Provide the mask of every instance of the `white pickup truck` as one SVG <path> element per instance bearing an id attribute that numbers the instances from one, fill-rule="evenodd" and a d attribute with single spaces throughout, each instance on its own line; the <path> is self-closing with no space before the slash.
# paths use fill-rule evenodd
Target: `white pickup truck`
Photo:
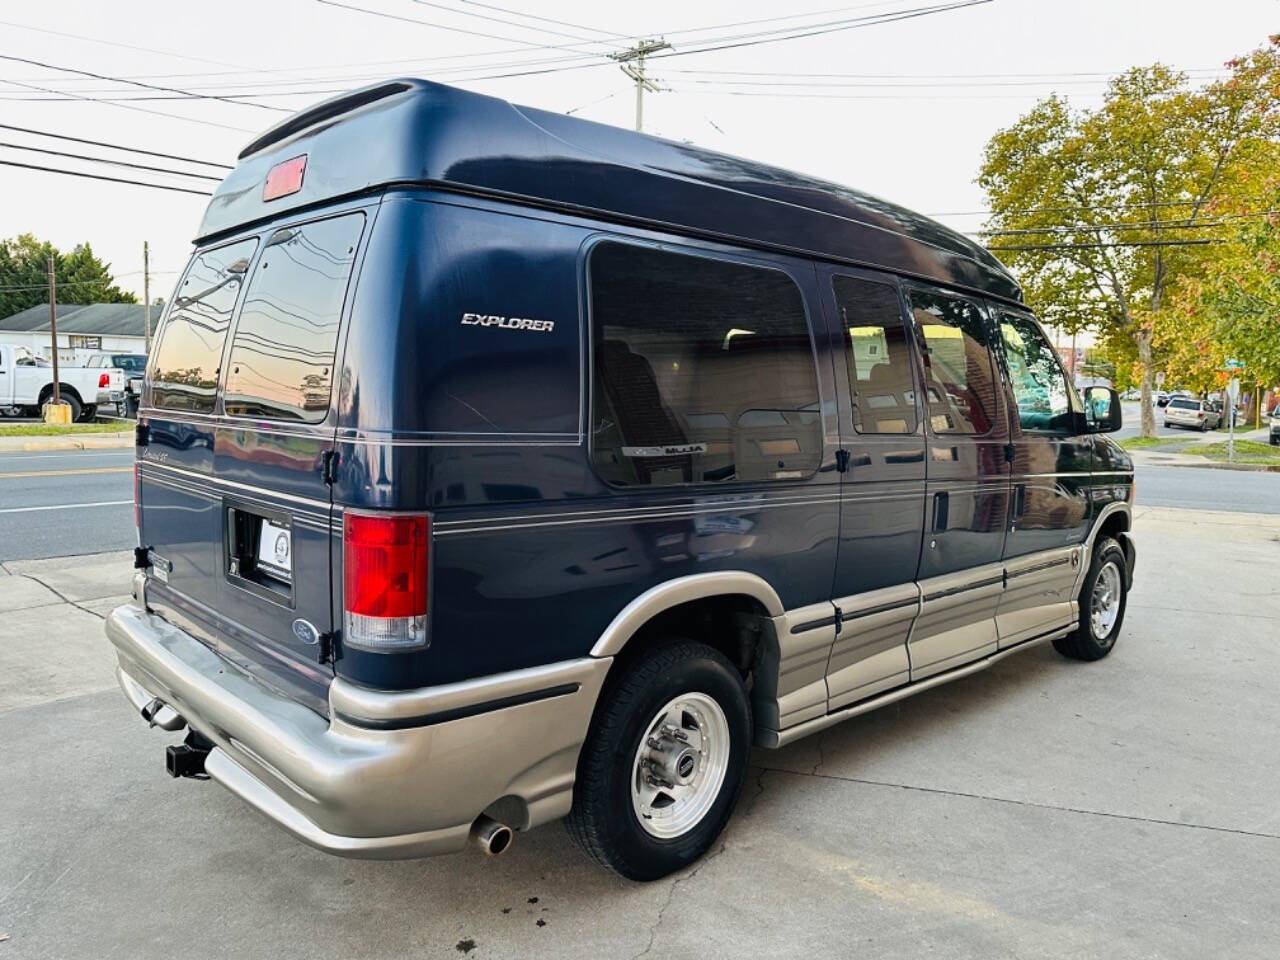
<path id="1" fill-rule="evenodd" d="M 38 415 L 42 405 L 53 398 L 53 371 L 51 363 L 23 346 L 0 345 L 0 413 L 10 416 Z M 118 368 L 92 368 L 59 364 L 60 397 L 71 406 L 72 421 L 91 419 L 100 404 L 121 402 L 124 398 L 125 374 Z"/>

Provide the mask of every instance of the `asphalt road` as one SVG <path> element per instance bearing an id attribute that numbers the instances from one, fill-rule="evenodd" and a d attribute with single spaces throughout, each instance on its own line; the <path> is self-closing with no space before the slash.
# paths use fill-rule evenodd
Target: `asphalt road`
<path id="1" fill-rule="evenodd" d="M 1136 469 L 1137 496 L 1136 503 L 1141 506 L 1156 506 L 1217 511 L 1280 514 L 1280 474 L 1256 471 L 1237 471 L 1221 469 L 1162 466 L 1141 463 Z"/>
<path id="2" fill-rule="evenodd" d="M 73 555 L 127 549 L 135 545 L 132 503 L 132 449 L 34 452 L 0 452 L 0 561 Z"/>
<path id="3" fill-rule="evenodd" d="M 756 750 L 742 798 L 719 846 L 693 867 L 655 884 L 629 884 L 591 864 L 554 823 L 517 837 L 511 851 L 495 861 L 472 852 L 418 862 L 349 861 L 305 848 L 217 784 L 170 780 L 163 772 L 163 746 L 181 737 L 148 729 L 116 688 L 100 618 L 128 577 L 129 555 L 10 563 L 0 573 L 0 901 L 0 960 L 168 960 L 229 958 L 641 958 L 946 957 L 950 960 L 1148 960 L 1274 960 L 1280 937 L 1280 778 L 1275 707 L 1280 686 L 1280 601 L 1272 585 L 1280 554 L 1280 517 L 1137 508 L 1140 564 L 1115 653 L 1097 664 L 1069 663 L 1045 645 L 777 751 Z M 1195 558 L 1186 564 L 1158 564 L 1159 555 Z"/>

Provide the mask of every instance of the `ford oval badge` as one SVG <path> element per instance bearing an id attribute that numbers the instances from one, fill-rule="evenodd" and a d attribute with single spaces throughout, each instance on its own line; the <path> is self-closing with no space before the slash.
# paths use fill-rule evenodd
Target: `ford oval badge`
<path id="1" fill-rule="evenodd" d="M 320 633 L 316 627 L 308 621 L 301 618 L 293 620 L 292 629 L 295 636 L 303 643 L 309 645 L 315 645 L 319 640 Z"/>

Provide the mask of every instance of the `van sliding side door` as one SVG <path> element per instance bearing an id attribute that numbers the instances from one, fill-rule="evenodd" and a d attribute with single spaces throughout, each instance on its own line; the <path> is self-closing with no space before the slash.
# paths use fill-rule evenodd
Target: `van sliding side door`
<path id="1" fill-rule="evenodd" d="M 925 450 L 917 381 L 908 322 L 896 279 L 868 272 L 819 268 L 819 278 L 834 363 L 839 410 L 841 489 L 839 543 L 832 598 L 837 611 L 836 634 L 827 674 L 830 710 L 909 682 L 907 638 L 919 608 L 919 591 L 915 582 L 925 491 Z"/>
<path id="2" fill-rule="evenodd" d="M 918 572 L 922 606 L 909 642 L 912 681 L 939 673 L 996 651 L 995 614 L 1003 588 L 1003 551 L 1010 495 L 1008 451 L 1009 434 L 1003 391 L 999 385 L 993 345 L 996 332 L 979 301 L 954 292 L 908 283 L 907 295 L 920 352 L 925 420 L 927 478 L 923 535 Z"/>

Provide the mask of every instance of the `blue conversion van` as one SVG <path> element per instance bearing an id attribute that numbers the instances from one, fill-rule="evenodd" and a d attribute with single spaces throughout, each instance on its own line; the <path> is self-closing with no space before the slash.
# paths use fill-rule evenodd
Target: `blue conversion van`
<path id="1" fill-rule="evenodd" d="M 393 859 L 456 851 L 469 841 L 498 854 L 518 832 L 560 817 L 587 853 L 627 877 L 651 880 L 686 865 L 709 848 L 732 814 L 753 745 L 776 748 L 839 721 L 972 672 L 1045 640 L 1079 661 L 1105 657 L 1119 634 L 1136 555 L 1130 537 L 1133 463 L 1106 435 L 1120 426 L 1119 398 L 1103 387 L 1077 394 L 1011 276 L 987 251 L 929 219 L 850 189 L 692 147 L 412 79 L 345 94 L 291 117 L 250 144 L 212 198 L 149 361 L 137 430 L 135 599 L 107 619 L 123 692 L 149 724 L 187 735 L 165 753 L 171 775 L 212 778 L 309 845 L 343 856 Z"/>

